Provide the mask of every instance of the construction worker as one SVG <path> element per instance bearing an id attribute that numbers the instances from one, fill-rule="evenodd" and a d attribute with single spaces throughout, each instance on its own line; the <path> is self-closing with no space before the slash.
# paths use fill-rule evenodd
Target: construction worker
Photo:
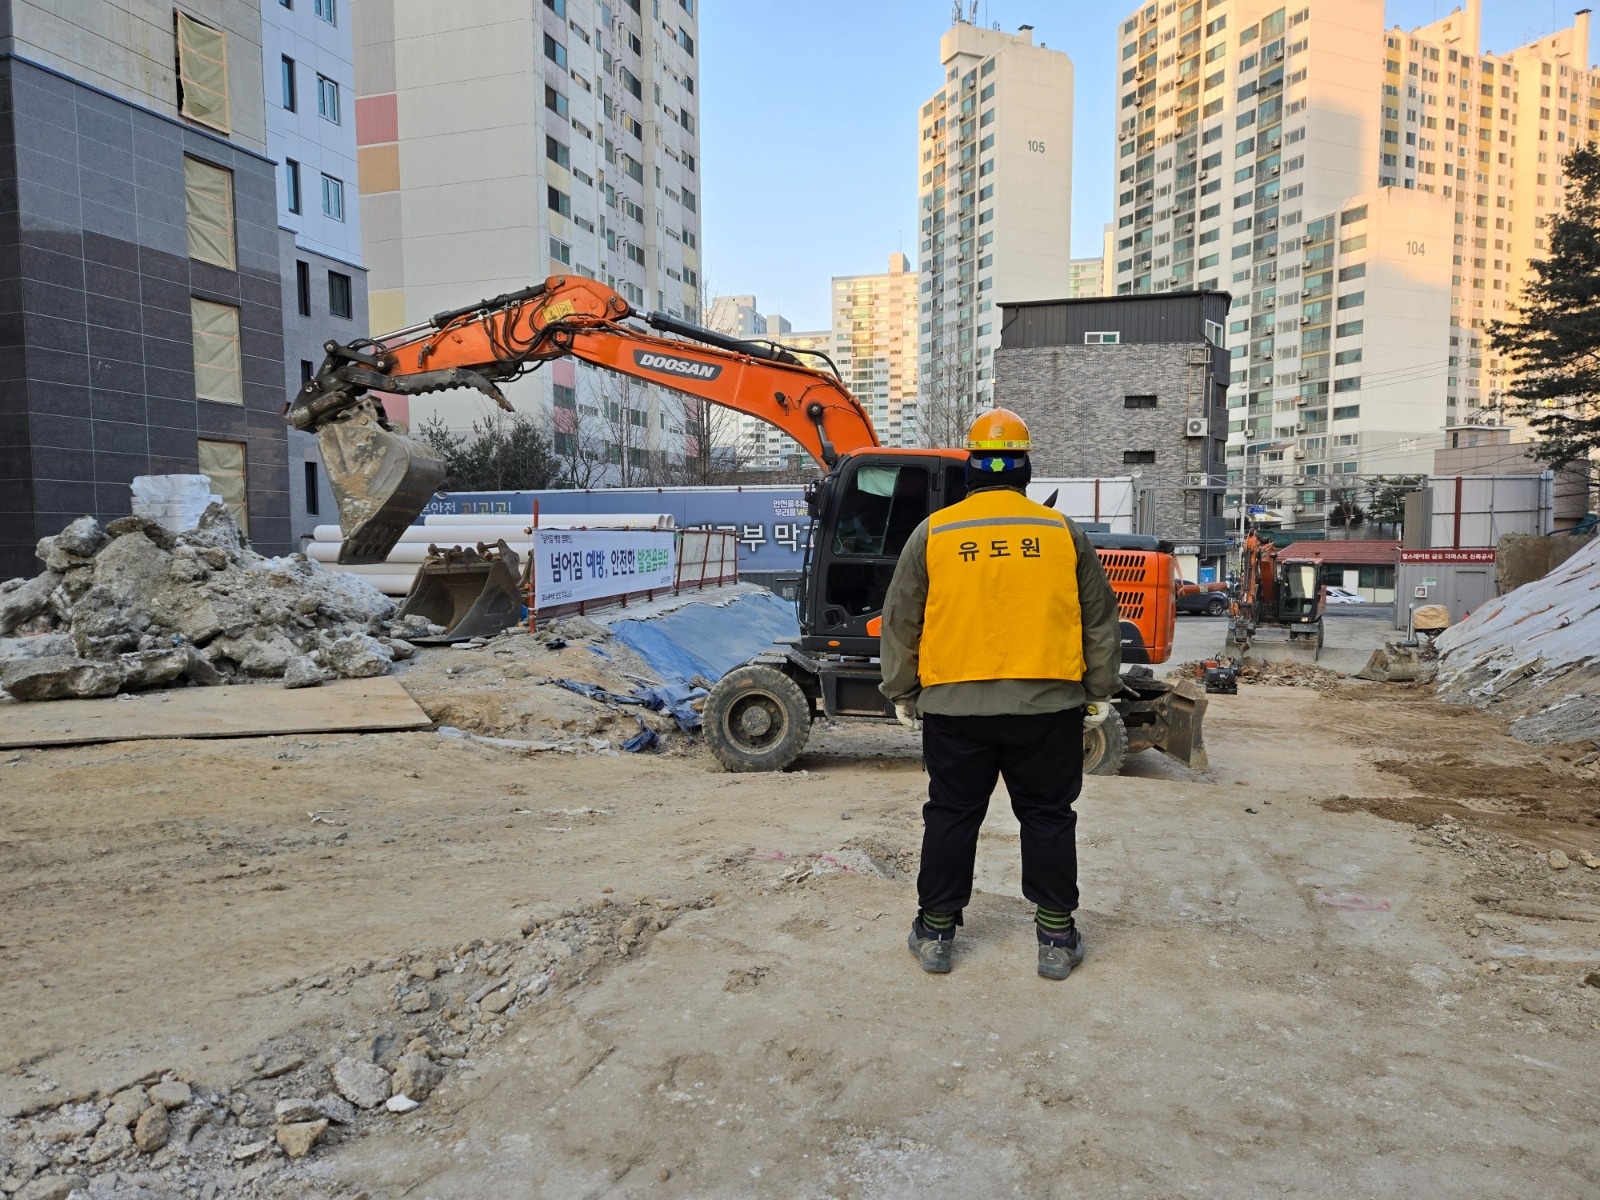
<path id="1" fill-rule="evenodd" d="M 926 972 L 950 972 L 954 934 L 971 894 L 978 837 L 997 778 L 1003 777 L 1021 828 L 1022 892 L 1037 908 L 1038 973 L 1062 980 L 1083 960 L 1084 943 L 1072 917 L 1079 903 L 1073 803 L 1082 789 L 1083 731 L 1105 722 L 1119 684 L 1120 628 L 1116 601 L 1092 546 L 1071 519 L 1026 498 L 1031 440 L 1026 424 L 1011 411 L 999 408 L 978 416 L 968 435 L 967 498 L 930 516 L 913 532 L 900 557 L 883 607 L 881 690 L 908 727 L 920 720 L 929 781 L 918 887 L 919 909 L 907 942 Z"/>

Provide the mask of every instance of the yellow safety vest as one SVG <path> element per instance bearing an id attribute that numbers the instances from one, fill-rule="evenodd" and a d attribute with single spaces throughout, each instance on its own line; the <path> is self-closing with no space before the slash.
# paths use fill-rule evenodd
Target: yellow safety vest
<path id="1" fill-rule="evenodd" d="M 1076 572 L 1078 552 L 1064 517 L 1008 488 L 980 491 L 931 517 L 927 547 L 928 592 L 920 650 L 919 677 L 923 687 L 966 681 L 1004 679 L 1082 680 L 1085 668 Z"/>

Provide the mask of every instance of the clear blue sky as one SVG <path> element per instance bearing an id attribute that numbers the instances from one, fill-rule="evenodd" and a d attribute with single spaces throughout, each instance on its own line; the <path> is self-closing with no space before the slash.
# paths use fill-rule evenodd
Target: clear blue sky
<path id="1" fill-rule="evenodd" d="M 916 263 L 917 116 L 920 105 L 942 85 L 938 40 L 951 23 L 951 0 L 702 0 L 700 46 L 705 278 L 716 294 L 755 294 L 763 312 L 781 311 L 801 330 L 828 326 L 830 276 L 883 271 L 889 254 L 900 248 Z M 1102 224 L 1110 217 L 1116 29 L 1138 0 L 980 0 L 979 22 L 1014 31 L 1023 22 L 1035 26 L 1034 39 L 1073 57 L 1076 81 L 1072 230 L 1075 256 L 1099 254 Z M 1484 0 L 1484 48 L 1501 52 L 1567 24 L 1582 0 Z M 1411 27 L 1447 14 L 1460 0 L 1388 0 L 1388 23 Z"/>

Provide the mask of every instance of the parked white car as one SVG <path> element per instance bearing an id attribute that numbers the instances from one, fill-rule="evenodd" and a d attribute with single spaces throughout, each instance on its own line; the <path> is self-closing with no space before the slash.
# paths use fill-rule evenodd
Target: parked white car
<path id="1" fill-rule="evenodd" d="M 1325 596 L 1327 604 L 1365 604 L 1369 602 L 1366 598 L 1358 593 L 1342 587 L 1329 586 L 1325 588 Z"/>

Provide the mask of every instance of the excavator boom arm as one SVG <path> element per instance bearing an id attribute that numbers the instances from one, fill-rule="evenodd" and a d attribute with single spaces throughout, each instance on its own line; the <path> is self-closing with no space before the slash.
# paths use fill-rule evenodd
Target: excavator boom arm
<path id="1" fill-rule="evenodd" d="M 498 386 L 552 360 L 569 357 L 760 419 L 790 435 L 821 465 L 830 466 L 841 453 L 880 445 L 868 414 L 832 372 L 808 366 L 784 346 L 730 338 L 662 313 L 640 314 L 617 292 L 590 278 L 556 276 L 529 288 L 435 315 L 427 323 L 350 345 L 328 342 L 322 367 L 289 404 L 285 418 L 296 427 L 318 435 L 339 505 L 343 537 L 341 563 L 381 562 L 444 478 L 444 465 L 430 448 L 394 430 L 374 393 L 409 395 L 471 387 L 511 410 Z M 656 333 L 628 322 L 637 318 Z"/>

